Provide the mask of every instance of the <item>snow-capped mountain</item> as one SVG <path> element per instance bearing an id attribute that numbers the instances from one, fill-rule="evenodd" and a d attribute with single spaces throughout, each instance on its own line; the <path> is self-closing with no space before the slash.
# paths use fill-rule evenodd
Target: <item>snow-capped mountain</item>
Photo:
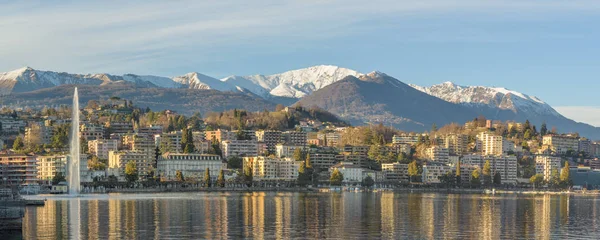
<path id="1" fill-rule="evenodd" d="M 449 102 L 467 105 L 479 105 L 516 112 L 534 113 L 542 115 L 548 115 L 559 116 L 560 114 L 549 105 L 536 97 L 527 95 L 522 93 L 504 88 L 498 87 L 468 86 L 463 86 L 457 85 L 451 82 L 444 82 L 444 83 L 427 87 L 423 87 L 415 85 L 410 85 L 414 88 L 430 95 L 440 98 Z"/>
<path id="2" fill-rule="evenodd" d="M 300 98 L 309 95 L 313 92 L 342 79 L 348 76 L 353 76 L 357 77 L 364 74 L 350 69 L 326 65 L 320 65 L 307 68 L 289 71 L 283 73 L 270 75 L 234 76 L 227 77 L 221 80 L 232 85 L 241 87 L 247 89 L 256 94 L 265 97 L 274 96 L 281 97 Z"/>
<path id="3" fill-rule="evenodd" d="M 226 82 L 196 72 L 192 72 L 182 76 L 174 77 L 172 80 L 180 84 L 185 85 L 192 89 L 212 89 L 222 91 L 236 91 L 237 87 Z"/>

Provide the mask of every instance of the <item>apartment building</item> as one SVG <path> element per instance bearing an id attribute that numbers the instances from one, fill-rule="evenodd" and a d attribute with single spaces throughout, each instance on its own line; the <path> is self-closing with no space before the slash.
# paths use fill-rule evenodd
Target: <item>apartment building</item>
<path id="1" fill-rule="evenodd" d="M 297 150 L 295 149 L 299 149 L 303 151 L 308 147 L 304 145 L 289 145 L 279 144 L 277 145 L 276 146 L 276 156 L 280 158 L 293 157 L 294 153 Z"/>
<path id="2" fill-rule="evenodd" d="M 468 136 L 463 134 L 448 134 L 444 139 L 444 147 L 448 149 L 450 155 L 463 155 L 467 153 L 468 149 Z"/>
<path id="3" fill-rule="evenodd" d="M 40 184 L 47 185 L 51 185 L 53 178 L 59 173 L 66 177 L 67 175 L 67 156 L 63 155 L 51 155 L 47 156 L 37 156 L 37 167 L 38 179 Z"/>
<path id="4" fill-rule="evenodd" d="M 397 163 L 386 163 L 382 164 L 382 171 L 385 177 L 385 180 L 389 182 L 401 182 L 405 183 L 409 182 L 408 168 L 408 164 L 404 164 L 395 162 Z"/>
<path id="5" fill-rule="evenodd" d="M 79 129 L 80 133 L 80 137 L 88 141 L 99 139 L 103 139 L 104 138 L 105 130 L 104 126 L 102 125 L 90 123 L 82 123 L 84 124 L 80 124 Z"/>
<path id="6" fill-rule="evenodd" d="M 221 143 L 221 148 L 223 156 L 226 159 L 233 156 L 254 156 L 258 155 L 258 142 L 254 140 L 226 140 Z"/>
<path id="7" fill-rule="evenodd" d="M 290 158 L 276 158 L 260 156 L 254 156 L 252 157 L 244 157 L 244 162 L 243 160 L 244 167 L 250 166 L 252 168 L 253 176 L 253 180 L 258 181 L 293 181 L 297 180 L 300 163 L 295 161 Z"/>
<path id="8" fill-rule="evenodd" d="M 211 141 L 216 140 L 214 141 L 220 142 L 230 140 L 235 140 L 237 139 L 236 134 L 235 132 L 225 130 L 217 129 L 219 130 L 211 131 L 206 131 L 204 132 L 206 140 Z"/>
<path id="9" fill-rule="evenodd" d="M 164 151 L 173 152 L 182 152 L 182 135 L 183 135 L 181 131 L 174 131 L 167 133 L 163 133 L 159 135 L 154 135 L 154 142 L 155 146 L 159 146 L 162 149 L 167 149 Z"/>
<path id="10" fill-rule="evenodd" d="M 0 164 L 2 168 L 0 175 L 5 183 L 9 185 L 21 185 L 26 184 L 33 185 L 37 184 L 38 180 L 37 156 L 25 154 L 6 153 L 2 153 L 0 156 Z"/>
<path id="11" fill-rule="evenodd" d="M 165 153 L 158 159 L 157 168 L 157 174 L 163 179 L 169 181 L 176 180 L 177 171 L 181 171 L 183 175 L 186 179 L 191 179 L 202 180 L 208 167 L 212 181 L 216 181 L 220 170 L 225 170 L 227 166 L 219 155 L 207 154 L 201 154 L 169 153 Z"/>
<path id="12" fill-rule="evenodd" d="M 118 140 L 112 139 L 98 139 L 94 140 L 88 141 L 88 148 L 89 154 L 94 155 L 101 159 L 108 159 L 108 153 L 111 151 L 117 151 L 118 149 Z"/>
<path id="13" fill-rule="evenodd" d="M 35 145 L 50 144 L 53 134 L 53 128 L 45 125 L 41 123 L 32 123 L 27 127 L 25 128 L 24 141 L 25 145 Z"/>
<path id="14" fill-rule="evenodd" d="M 450 172 L 454 171 L 452 167 L 441 163 L 431 162 L 427 162 L 429 163 L 423 165 L 422 168 L 423 172 L 422 173 L 422 182 L 425 183 L 440 183 L 439 177 L 445 175 L 449 172 Z"/>
<path id="15" fill-rule="evenodd" d="M 336 158 L 337 154 L 331 153 L 321 153 L 316 152 L 312 153 L 309 153 L 309 156 L 311 164 L 313 168 L 314 169 L 320 171 L 326 171 L 332 166 L 336 163 Z"/>
<path id="16" fill-rule="evenodd" d="M 481 133 L 477 135 L 477 142 L 476 140 L 477 151 L 483 155 L 502 155 L 503 153 L 503 138 L 502 136 L 498 136 L 492 133 L 488 132 L 481 132 Z"/>
<path id="17" fill-rule="evenodd" d="M 567 153 L 568 150 L 577 151 L 579 148 L 579 142 L 577 138 L 572 136 L 564 135 L 547 135 L 543 137 L 543 139 L 542 143 L 547 146 L 555 153 L 559 154 L 563 154 Z"/>
<path id="18" fill-rule="evenodd" d="M 122 134 L 133 133 L 134 129 L 133 128 L 133 124 L 132 122 L 122 121 L 109 121 L 105 123 L 105 126 L 106 130 L 109 134 L 111 133 Z"/>
<path id="19" fill-rule="evenodd" d="M 400 135 L 394 135 L 392 139 L 393 144 L 405 144 L 414 145 L 418 143 L 419 135 L 413 134 L 402 134 Z"/>
<path id="20" fill-rule="evenodd" d="M 142 176 L 149 172 L 154 163 L 154 159 L 149 157 L 147 153 L 135 151 L 127 150 L 122 151 L 109 151 L 108 166 L 109 168 L 116 169 L 121 173 L 119 174 L 124 174 L 126 164 L 131 161 L 133 161 L 140 176 Z"/>
<path id="21" fill-rule="evenodd" d="M 255 134 L 258 142 L 261 142 L 265 144 L 267 153 L 275 153 L 275 147 L 278 143 L 282 142 L 282 133 L 279 131 L 275 131 L 264 130 L 260 131 L 256 131 Z"/>
<path id="22" fill-rule="evenodd" d="M 307 134 L 306 132 L 294 131 L 287 131 L 282 133 L 282 139 L 286 144 L 291 145 L 307 145 Z"/>
<path id="23" fill-rule="evenodd" d="M 434 162 L 445 163 L 443 164 L 449 163 L 449 149 L 441 146 L 433 146 L 431 147 L 426 149 L 425 153 L 429 160 L 436 161 Z"/>
<path id="24" fill-rule="evenodd" d="M 551 179 L 552 171 L 556 169 L 560 174 L 561 168 L 561 159 L 562 158 L 553 156 L 545 155 L 539 155 L 535 157 L 536 166 L 535 164 L 536 170 L 536 174 L 541 174 L 545 177 L 543 179 L 547 181 Z"/>
<path id="25" fill-rule="evenodd" d="M 378 178 L 375 175 L 375 171 L 365 168 L 359 166 L 349 162 L 340 162 L 329 168 L 331 169 L 328 171 L 331 173 L 336 169 L 343 174 L 343 183 L 359 183 L 363 181 L 367 176 L 372 176 L 370 177 L 374 180 Z"/>

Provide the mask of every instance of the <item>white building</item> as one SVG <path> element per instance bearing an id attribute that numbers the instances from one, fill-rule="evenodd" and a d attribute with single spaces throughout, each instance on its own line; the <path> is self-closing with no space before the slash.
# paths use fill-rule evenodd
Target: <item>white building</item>
<path id="1" fill-rule="evenodd" d="M 300 149 L 303 151 L 305 150 L 305 146 L 303 145 L 287 145 L 280 144 L 276 145 L 276 156 L 280 158 L 293 157 L 293 155 L 296 150 L 296 149 Z"/>
<path id="2" fill-rule="evenodd" d="M 373 170 L 362 168 L 358 165 L 348 162 L 341 162 L 329 168 L 330 174 L 336 169 L 343 174 L 344 180 L 343 178 L 343 183 L 359 183 L 363 181 L 367 176 L 371 176 L 371 178 L 375 181 L 377 178 L 376 174 Z"/>
<path id="3" fill-rule="evenodd" d="M 382 164 L 382 172 L 384 173 L 386 181 L 393 182 L 409 182 L 408 168 L 408 164 L 404 164 L 395 162 L 397 163 L 386 163 Z"/>
<path id="4" fill-rule="evenodd" d="M 512 184 L 516 183 L 517 175 L 517 160 L 516 156 L 505 155 L 495 156 L 491 155 L 483 156 L 475 154 L 465 155 L 461 160 L 461 166 L 475 166 L 480 169 L 483 169 L 486 161 L 490 161 L 490 165 L 492 177 L 497 172 L 499 172 L 501 176 L 501 180 L 502 184 Z"/>
<path id="5" fill-rule="evenodd" d="M 552 151 L 558 154 L 563 154 L 567 153 L 568 150 L 577 151 L 579 148 L 579 142 L 577 138 L 572 136 L 564 135 L 547 135 L 543 137 L 543 145 L 545 145 L 549 147 Z"/>
<path id="6" fill-rule="evenodd" d="M 101 159 L 108 159 L 108 153 L 111 151 L 117 151 L 118 149 L 118 141 L 114 139 L 98 139 L 94 140 L 88 141 L 88 150 L 91 155 L 94 155 Z"/>
<path id="7" fill-rule="evenodd" d="M 431 147 L 426 149 L 426 154 L 429 159 L 440 163 L 448 163 L 449 161 L 449 150 L 450 149 L 439 146 L 433 146 Z"/>
<path id="8" fill-rule="evenodd" d="M 257 141 L 253 140 L 226 140 L 221 143 L 223 157 L 227 159 L 232 156 L 254 156 L 258 155 L 258 145 Z"/>
<path id="9" fill-rule="evenodd" d="M 477 151 L 478 151 L 483 155 L 502 155 L 503 153 L 503 138 L 502 136 L 498 136 L 488 132 L 481 132 L 481 133 L 477 135 L 477 139 L 476 143 Z"/>
<path id="10" fill-rule="evenodd" d="M 560 174 L 561 163 L 561 159 L 562 158 L 558 157 L 543 155 L 538 155 L 540 156 L 536 156 L 535 160 L 536 164 L 536 174 L 540 174 L 544 175 L 544 180 L 548 181 L 551 177 L 552 172 L 555 168 Z"/>
<path id="11" fill-rule="evenodd" d="M 37 156 L 37 168 L 38 178 L 41 184 L 50 185 L 53 179 L 57 173 L 61 173 L 66 179 L 67 175 L 67 171 L 66 167 L 67 165 L 67 157 L 64 155 L 51 155 L 47 156 Z"/>
<path id="12" fill-rule="evenodd" d="M 444 137 L 444 144 L 445 148 L 448 148 L 450 155 L 462 155 L 467 153 L 468 149 L 468 136 L 463 134 L 450 134 Z"/>
<path id="13" fill-rule="evenodd" d="M 268 157 L 258 156 L 256 157 L 244 157 L 244 162 L 243 160 L 244 167 L 250 166 L 252 168 L 253 176 L 253 180 L 258 181 L 295 181 L 298 177 L 298 171 L 301 163 L 295 161 L 290 158 L 274 158 Z"/>
<path id="14" fill-rule="evenodd" d="M 439 177 L 440 177 L 448 173 L 448 172 L 452 172 L 453 168 L 450 166 L 443 164 L 439 164 L 431 162 L 428 164 L 423 165 L 422 180 L 423 183 L 440 183 Z"/>
<path id="15" fill-rule="evenodd" d="M 165 153 L 158 159 L 157 174 L 163 179 L 170 181 L 176 180 L 176 175 L 177 171 L 181 171 L 185 179 L 191 179 L 202 180 L 207 168 L 209 169 L 211 178 L 214 182 L 217 178 L 220 170 L 226 170 L 226 163 L 223 162 L 220 156 L 209 154 L 195 154 L 173 153 Z"/>
<path id="16" fill-rule="evenodd" d="M 135 163 L 137 171 L 138 171 L 138 175 L 143 176 L 150 171 L 151 167 L 153 163 L 153 159 L 149 158 L 148 154 L 143 152 L 126 150 L 124 151 L 109 151 L 108 166 L 109 168 L 116 169 L 122 174 L 124 173 L 126 164 L 131 161 Z"/>
<path id="17" fill-rule="evenodd" d="M 392 139 L 393 144 L 406 144 L 413 145 L 417 143 L 418 141 L 419 135 L 409 134 L 403 134 L 399 135 L 394 135 Z"/>

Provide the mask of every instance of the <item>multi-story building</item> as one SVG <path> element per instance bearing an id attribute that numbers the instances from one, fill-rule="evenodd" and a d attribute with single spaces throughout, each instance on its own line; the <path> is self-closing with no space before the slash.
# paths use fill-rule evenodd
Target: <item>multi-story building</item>
<path id="1" fill-rule="evenodd" d="M 461 167 L 466 166 L 475 166 L 480 169 L 483 169 L 485 162 L 490 161 L 490 165 L 492 177 L 497 171 L 501 176 L 501 182 L 504 184 L 512 184 L 516 183 L 517 175 L 517 160 L 516 156 L 503 155 L 497 156 L 491 155 L 483 156 L 474 154 L 463 156 L 460 161 Z"/>
<path id="2" fill-rule="evenodd" d="M 394 135 L 392 139 L 393 144 L 406 144 L 413 145 L 418 143 L 419 135 L 411 134 L 402 134 L 400 135 Z"/>
<path id="3" fill-rule="evenodd" d="M 243 160 L 244 167 L 250 166 L 252 168 L 253 176 L 253 180 L 258 181 L 295 181 L 298 177 L 298 171 L 301 163 L 295 161 L 290 158 L 275 158 L 260 156 L 256 156 L 254 157 L 244 157 L 244 162 Z"/>
<path id="4" fill-rule="evenodd" d="M 374 181 L 377 177 L 375 175 L 375 171 L 369 169 L 363 168 L 359 166 L 349 162 L 339 162 L 330 168 L 330 173 L 337 169 L 343 176 L 343 183 L 359 183 L 363 181 L 367 176 L 371 176 Z"/>
<path id="5" fill-rule="evenodd" d="M 361 154 L 356 154 L 348 152 L 342 152 L 341 154 L 337 155 L 336 156 L 336 162 L 342 162 L 351 163 L 358 167 L 367 168 L 369 167 L 369 161 L 367 155 Z"/>
<path id="6" fill-rule="evenodd" d="M 226 163 L 223 162 L 221 157 L 217 155 L 207 154 L 196 154 L 174 153 L 164 153 L 158 160 L 158 164 L 157 174 L 163 179 L 170 181 L 176 180 L 177 176 L 177 171 L 181 171 L 181 172 L 185 179 L 194 179 L 199 180 L 203 179 L 206 169 L 208 168 L 212 180 L 215 181 L 217 178 L 220 170 L 226 170 Z"/>
<path id="7" fill-rule="evenodd" d="M 133 128 L 133 124 L 132 122 L 122 121 L 109 121 L 105 123 L 105 126 L 106 130 L 109 134 L 111 133 L 122 134 L 133 133 L 134 129 Z"/>
<path id="8" fill-rule="evenodd" d="M 137 129 L 137 133 L 149 136 L 159 135 L 163 133 L 163 127 L 159 125 L 151 125 L 147 127 L 141 127 Z"/>
<path id="9" fill-rule="evenodd" d="M 25 184 L 32 185 L 36 185 L 38 181 L 37 157 L 32 155 L 22 154 L 4 153 L 0 155 L 0 164 L 2 167 L 2 172 L 0 172 L 1 180 L 10 185 L 21 185 Z"/>
<path id="10" fill-rule="evenodd" d="M 430 160 L 445 164 L 449 162 L 449 149 L 444 147 L 438 146 L 433 146 L 431 147 L 426 149 L 426 154 L 427 156 Z"/>
<path id="11" fill-rule="evenodd" d="M 561 168 L 561 158 L 559 157 L 544 155 L 539 155 L 535 157 L 536 167 L 536 174 L 541 174 L 545 177 L 543 179 L 547 181 L 551 179 L 552 171 L 557 170 L 560 174 Z"/>
<path id="12" fill-rule="evenodd" d="M 463 134 L 449 134 L 451 135 L 447 135 L 444 139 L 444 144 L 445 148 L 448 148 L 450 156 L 451 155 L 463 155 L 467 153 L 468 149 L 468 136 Z"/>
<path id="13" fill-rule="evenodd" d="M 591 169 L 600 169 L 600 159 L 596 158 L 594 159 L 593 159 L 589 161 L 589 165 Z"/>
<path id="14" fill-rule="evenodd" d="M 282 139 L 286 144 L 291 145 L 307 145 L 307 134 L 306 132 L 294 131 L 287 131 L 282 133 Z"/>
<path id="15" fill-rule="evenodd" d="M 1 128 L 3 129 L 1 129 L 3 133 L 17 133 L 21 131 L 21 129 L 25 128 L 27 124 L 26 123 L 26 122 L 20 119 L 9 117 L 7 118 L 0 118 Z"/>
<path id="16" fill-rule="evenodd" d="M 88 123 L 82 123 L 84 124 L 80 124 L 79 129 L 80 133 L 80 137 L 86 140 L 87 141 L 99 139 L 104 139 L 105 129 L 103 125 Z"/>
<path id="17" fill-rule="evenodd" d="M 209 141 L 213 141 L 214 140 L 218 142 L 220 142 L 230 140 L 235 140 L 237 139 L 236 134 L 235 132 L 225 130 L 217 129 L 219 130 L 211 131 L 205 131 L 205 139 Z"/>
<path id="18" fill-rule="evenodd" d="M 412 146 L 409 144 L 392 144 L 391 148 L 395 153 L 399 154 L 403 153 L 407 155 L 409 155 L 410 154 L 412 150 Z"/>
<path id="19" fill-rule="evenodd" d="M 206 139 L 202 139 L 197 141 L 195 139 L 193 143 L 193 144 L 197 153 L 203 153 L 207 154 L 213 151 L 212 144 L 211 146 L 211 141 L 205 140 Z"/>
<path id="20" fill-rule="evenodd" d="M 253 140 L 226 140 L 221 143 L 221 148 L 223 156 L 226 159 L 233 156 L 254 156 L 258 155 L 258 145 L 257 141 Z"/>
<path id="21" fill-rule="evenodd" d="M 260 131 L 256 131 L 255 133 L 257 140 L 257 141 L 262 142 L 266 145 L 266 149 L 267 153 L 275 153 L 275 147 L 278 143 L 282 142 L 282 133 L 279 131 L 275 131 L 264 130 Z"/>
<path id="22" fill-rule="evenodd" d="M 300 149 L 303 151 L 305 151 L 306 147 L 305 145 L 287 145 L 280 144 L 276 145 L 276 156 L 280 158 L 293 157 L 294 153 L 297 150 L 295 149 Z"/>
<path id="23" fill-rule="evenodd" d="M 123 151 L 110 151 L 108 160 L 109 166 L 107 167 L 114 169 L 118 169 L 121 175 L 124 173 L 126 164 L 131 161 L 133 161 L 140 176 L 145 176 L 146 173 L 150 172 L 151 168 L 154 163 L 154 159 L 149 157 L 148 153 L 128 150 Z"/>
<path id="24" fill-rule="evenodd" d="M 342 152 L 347 153 L 355 155 L 368 155 L 368 152 L 370 148 L 370 146 L 361 146 L 345 145 Z"/>
<path id="25" fill-rule="evenodd" d="M 51 139 L 53 135 L 53 128 L 51 127 L 45 126 L 44 124 L 40 123 L 32 123 L 29 125 L 30 126 L 25 128 L 24 141 L 25 145 L 34 145 L 49 144 L 51 143 Z"/>
<path id="26" fill-rule="evenodd" d="M 550 134 L 552 135 L 547 135 L 543 137 L 543 142 L 542 140 L 543 145 L 547 145 L 554 152 L 558 154 L 563 154 L 568 153 L 566 152 L 570 150 L 574 151 L 577 151 L 579 147 L 579 142 L 577 138 L 572 136 L 564 135 L 554 135 Z"/>
<path id="27" fill-rule="evenodd" d="M 109 151 L 117 151 L 118 149 L 118 141 L 113 139 L 98 139 L 94 140 L 88 141 L 88 150 L 91 155 L 94 155 L 101 159 L 108 159 L 108 155 Z"/>
<path id="28" fill-rule="evenodd" d="M 314 169 L 323 172 L 329 171 L 327 170 L 336 163 L 336 155 L 338 154 L 330 153 L 323 153 L 316 152 L 312 153 L 309 153 L 308 156 L 310 158 L 310 162 L 313 168 Z"/>
<path id="29" fill-rule="evenodd" d="M 578 150 L 576 151 L 581 152 L 583 152 L 587 154 L 587 155 L 591 155 L 592 151 L 592 143 L 589 139 L 581 138 L 580 140 L 579 138 Z"/>
<path id="30" fill-rule="evenodd" d="M 408 164 L 404 164 L 395 162 L 397 163 L 386 163 L 382 164 L 382 172 L 384 173 L 386 181 L 394 183 L 399 182 L 409 182 L 408 168 Z"/>
<path id="31" fill-rule="evenodd" d="M 47 156 L 38 156 L 37 159 L 38 181 L 39 179 L 40 184 L 46 185 L 50 185 L 54 177 L 59 173 L 66 177 L 67 175 L 67 156 L 63 155 L 51 155 Z"/>
<path id="32" fill-rule="evenodd" d="M 428 163 L 423 165 L 422 180 L 423 183 L 440 183 L 440 181 L 439 177 L 440 177 L 447 174 L 448 172 L 452 172 L 453 168 L 450 166 L 444 164 L 432 162 L 428 162 Z"/>
<path id="33" fill-rule="evenodd" d="M 154 144 L 162 149 L 166 152 L 181 152 L 182 150 L 182 137 L 183 135 L 181 131 L 172 131 L 172 132 L 160 134 L 161 135 L 156 135 L 154 136 L 155 140 Z"/>
<path id="34" fill-rule="evenodd" d="M 481 132 L 481 133 L 477 135 L 477 139 L 476 143 L 477 147 L 477 151 L 481 153 L 483 155 L 502 155 L 503 153 L 503 138 L 504 137 L 495 135 L 489 132 Z"/>
<path id="35" fill-rule="evenodd" d="M 317 135 L 317 139 L 321 140 L 323 145 L 328 146 L 339 146 L 337 145 L 341 142 L 342 134 L 339 132 L 329 132 L 325 133 L 320 133 Z"/>

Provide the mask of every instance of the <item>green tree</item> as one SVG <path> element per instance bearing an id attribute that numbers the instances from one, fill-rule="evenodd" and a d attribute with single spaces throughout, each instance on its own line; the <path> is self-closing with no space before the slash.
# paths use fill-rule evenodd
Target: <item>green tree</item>
<path id="1" fill-rule="evenodd" d="M 218 176 L 217 180 L 216 185 L 221 188 L 225 187 L 225 184 L 224 173 L 223 169 L 221 169 Z"/>
<path id="2" fill-rule="evenodd" d="M 20 151 L 24 150 L 24 146 L 25 147 L 23 139 L 22 140 L 21 136 L 18 136 L 15 140 L 13 144 L 13 150 L 16 151 Z"/>
<path id="3" fill-rule="evenodd" d="M 416 177 L 418 176 L 419 172 L 418 164 L 417 164 L 416 160 L 414 160 L 408 165 L 408 169 L 409 181 L 411 182 L 416 181 Z"/>
<path id="4" fill-rule="evenodd" d="M 338 186 L 342 184 L 344 177 L 342 173 L 336 168 L 337 169 L 334 169 L 330 177 L 330 184 L 336 186 Z"/>
<path id="5" fill-rule="evenodd" d="M 379 144 L 375 144 L 370 146 L 369 150 L 367 156 L 368 154 L 369 159 L 379 162 L 381 162 L 382 158 L 381 153 L 381 147 Z"/>
<path id="6" fill-rule="evenodd" d="M 375 182 L 374 181 L 372 177 L 370 176 L 368 176 L 364 178 L 361 184 L 363 186 L 369 188 L 373 186 Z"/>
<path id="7" fill-rule="evenodd" d="M 243 159 L 239 157 L 235 156 L 233 156 L 228 159 L 228 167 L 231 169 L 241 169 L 243 164 L 242 163 Z"/>
<path id="8" fill-rule="evenodd" d="M 484 183 L 486 186 L 490 186 L 492 183 L 491 166 L 490 162 L 491 161 L 487 160 L 484 165 L 483 167 L 483 171 L 482 171 Z"/>
<path id="9" fill-rule="evenodd" d="M 562 169 L 560 175 L 560 181 L 562 186 L 568 188 L 566 187 L 570 187 L 571 183 L 570 174 L 570 168 L 568 160 L 566 163 L 565 161 L 565 165 Z"/>
<path id="10" fill-rule="evenodd" d="M 138 180 L 138 171 L 134 161 L 130 161 L 126 164 L 125 169 L 125 177 L 127 181 L 127 182 L 132 183 Z"/>
<path id="11" fill-rule="evenodd" d="M 493 177 L 493 183 L 496 187 L 497 186 L 501 185 L 501 174 L 498 172 L 496 172 Z"/>
<path id="12" fill-rule="evenodd" d="M 300 148 L 296 148 L 294 151 L 293 155 L 293 159 L 296 161 L 304 161 L 306 159 L 305 152 Z"/>
<path id="13" fill-rule="evenodd" d="M 477 167 L 472 173 L 471 176 L 471 184 L 475 186 L 479 186 L 481 184 L 480 175 L 480 171 Z"/>
<path id="14" fill-rule="evenodd" d="M 180 182 L 184 182 L 185 180 L 185 178 L 182 172 L 183 171 L 177 170 L 176 173 L 176 181 Z"/>
<path id="15" fill-rule="evenodd" d="M 460 165 L 460 161 L 461 160 L 457 161 L 456 166 L 455 175 L 456 181 L 455 179 L 456 185 L 460 187 L 461 185 L 461 174 Z"/>
<path id="16" fill-rule="evenodd" d="M 541 174 L 536 174 L 530 178 L 530 183 L 531 183 L 535 186 L 533 187 L 538 187 L 542 185 L 544 181 L 544 176 Z"/>
<path id="17" fill-rule="evenodd" d="M 548 132 L 547 126 L 545 122 L 541 125 L 540 132 L 540 134 L 543 136 L 547 134 Z"/>
<path id="18" fill-rule="evenodd" d="M 212 185 L 211 179 L 210 172 L 209 168 L 206 168 L 205 172 L 204 181 L 204 186 L 210 188 Z"/>
<path id="19" fill-rule="evenodd" d="M 561 181 L 560 174 L 558 170 L 559 169 L 553 168 L 551 172 L 551 176 L 549 182 L 550 185 L 555 188 L 560 186 L 561 185 Z"/>
<path id="20" fill-rule="evenodd" d="M 64 175 L 60 172 L 57 172 L 53 178 L 52 179 L 52 185 L 56 185 L 60 183 L 61 182 L 67 181 L 66 180 L 66 179 Z"/>
<path id="21" fill-rule="evenodd" d="M 251 187 L 253 184 L 253 170 L 252 168 L 249 164 L 244 166 L 244 181 L 247 186 L 247 187 Z"/>

